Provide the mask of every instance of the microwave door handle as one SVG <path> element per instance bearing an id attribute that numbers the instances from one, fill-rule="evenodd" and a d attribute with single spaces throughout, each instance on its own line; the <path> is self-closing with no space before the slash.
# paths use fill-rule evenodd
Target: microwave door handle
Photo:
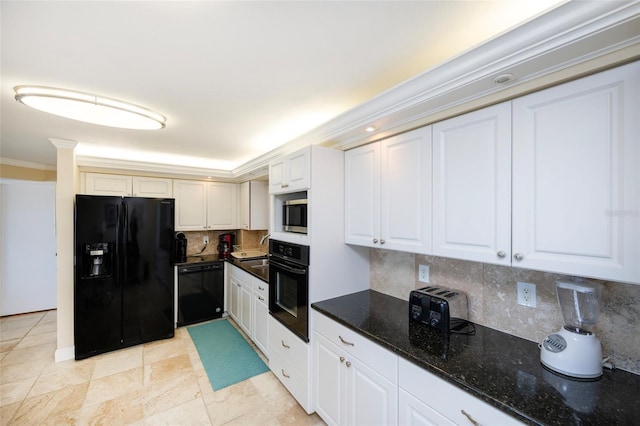
<path id="1" fill-rule="evenodd" d="M 293 268 L 283 264 L 278 263 L 271 261 L 269 265 L 274 266 L 278 268 L 281 268 L 289 272 L 294 273 L 299 275 L 306 274 L 307 270 L 305 269 Z"/>

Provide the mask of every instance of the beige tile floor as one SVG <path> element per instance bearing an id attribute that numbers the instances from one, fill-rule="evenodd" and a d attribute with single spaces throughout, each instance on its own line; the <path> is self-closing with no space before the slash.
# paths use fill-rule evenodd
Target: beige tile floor
<path id="1" fill-rule="evenodd" d="M 317 415 L 308 416 L 270 371 L 217 391 L 212 389 L 193 343 L 186 328 L 177 328 L 175 338 L 150 343 L 78 361 L 53 362 L 56 346 L 56 311 L 49 311 L 0 318 L 0 425 L 7 425 L 284 425 L 324 425 Z"/>

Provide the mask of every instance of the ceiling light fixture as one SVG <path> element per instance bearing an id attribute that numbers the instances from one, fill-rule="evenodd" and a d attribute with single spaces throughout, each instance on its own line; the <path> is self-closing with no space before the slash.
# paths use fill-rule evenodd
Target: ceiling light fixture
<path id="1" fill-rule="evenodd" d="M 365 131 L 369 132 L 373 132 L 377 129 L 373 126 L 369 126 L 365 128 Z"/>
<path id="2" fill-rule="evenodd" d="M 99 125 L 129 129 L 152 130 L 164 128 L 166 124 L 166 117 L 140 106 L 98 95 L 63 89 L 40 86 L 16 86 L 15 91 L 15 99 L 19 102 L 33 108 L 56 115 L 76 120 Z"/>

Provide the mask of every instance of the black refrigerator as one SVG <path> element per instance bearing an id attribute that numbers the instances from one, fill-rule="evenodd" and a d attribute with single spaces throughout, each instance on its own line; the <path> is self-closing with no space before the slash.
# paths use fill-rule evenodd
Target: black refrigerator
<path id="1" fill-rule="evenodd" d="M 174 336 L 174 213 L 175 207 L 173 199 L 77 195 L 75 202 L 75 257 L 74 314 L 75 359 L 82 359 L 113 350 Z"/>

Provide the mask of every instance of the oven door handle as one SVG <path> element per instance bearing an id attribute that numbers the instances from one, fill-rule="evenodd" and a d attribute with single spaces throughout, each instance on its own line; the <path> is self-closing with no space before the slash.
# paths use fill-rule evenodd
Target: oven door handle
<path id="1" fill-rule="evenodd" d="M 307 273 L 307 269 L 293 268 L 283 264 L 270 260 L 269 263 L 270 267 L 274 267 L 283 269 L 289 272 L 300 275 L 305 274 Z"/>

